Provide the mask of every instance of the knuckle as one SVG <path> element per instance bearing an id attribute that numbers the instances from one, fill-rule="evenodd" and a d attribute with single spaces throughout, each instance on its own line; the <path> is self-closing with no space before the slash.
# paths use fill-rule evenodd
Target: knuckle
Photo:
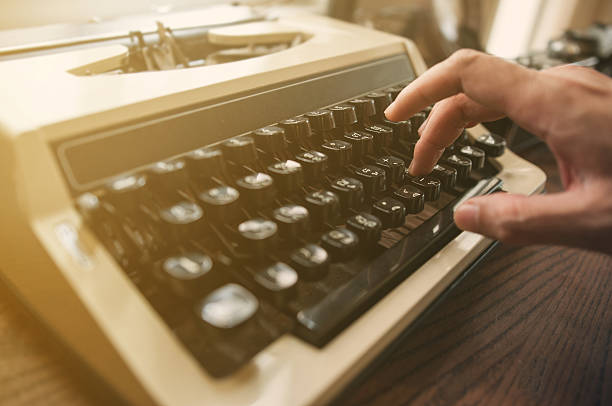
<path id="1" fill-rule="evenodd" d="M 479 52 L 471 49 L 460 49 L 456 51 L 451 55 L 451 59 L 455 62 L 460 64 L 465 65 L 471 64 L 474 60 L 478 59 L 483 55 Z"/>

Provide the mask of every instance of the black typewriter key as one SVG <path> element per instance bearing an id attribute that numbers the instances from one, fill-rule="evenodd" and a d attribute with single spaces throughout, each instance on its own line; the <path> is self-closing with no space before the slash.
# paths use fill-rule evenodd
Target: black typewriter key
<path id="1" fill-rule="evenodd" d="M 290 256 L 291 263 L 295 268 L 303 279 L 312 281 L 320 279 L 325 276 L 328 270 L 330 259 L 328 252 L 323 248 L 314 244 L 308 244 L 292 252 Z"/>
<path id="2" fill-rule="evenodd" d="M 203 211 L 198 204 L 187 201 L 181 201 L 169 207 L 164 208 L 159 211 L 159 216 L 161 221 L 163 236 L 165 240 L 171 239 L 176 243 L 193 239 L 196 239 L 201 236 L 204 230 L 202 223 Z"/>
<path id="3" fill-rule="evenodd" d="M 453 168 L 457 171 L 457 180 L 459 181 L 468 178 L 471 172 L 472 162 L 468 159 L 463 157 L 456 154 L 451 154 L 443 159 L 443 163 Z"/>
<path id="4" fill-rule="evenodd" d="M 418 137 L 418 131 L 421 126 L 425 121 L 427 118 L 427 113 L 423 111 L 421 111 L 410 117 L 411 127 L 411 131 L 413 139 L 419 138 Z"/>
<path id="5" fill-rule="evenodd" d="M 295 240 L 304 237 L 305 233 L 309 231 L 310 227 L 310 217 L 308 209 L 302 206 L 290 204 L 291 205 L 285 205 L 275 209 L 272 215 L 274 221 L 278 227 L 280 236 L 281 236 L 289 240 Z"/>
<path id="6" fill-rule="evenodd" d="M 132 175 L 120 177 L 113 180 L 106 185 L 106 191 L 103 200 L 108 202 L 118 213 L 125 214 L 134 213 L 138 211 L 141 203 L 149 197 L 146 189 L 147 183 L 147 176 L 142 175 Z"/>
<path id="7" fill-rule="evenodd" d="M 260 291 L 278 306 L 283 306 L 296 295 L 296 287 L 299 279 L 297 271 L 294 268 L 283 262 L 277 262 L 270 265 L 265 266 L 254 273 L 253 278 L 256 283 L 260 287 Z"/>
<path id="8" fill-rule="evenodd" d="M 485 153 L 482 149 L 468 145 L 460 146 L 457 151 L 458 155 L 460 155 L 470 160 L 472 164 L 472 169 L 477 170 L 483 168 L 485 160 Z"/>
<path id="9" fill-rule="evenodd" d="M 394 130 L 386 125 L 371 125 L 364 128 L 364 131 L 369 134 L 372 135 L 373 139 L 374 148 L 379 152 L 384 148 L 390 148 L 393 142 Z"/>
<path id="10" fill-rule="evenodd" d="M 387 184 L 387 188 L 394 184 L 399 185 L 403 183 L 404 173 L 406 168 L 405 161 L 399 158 L 394 156 L 386 155 L 376 159 L 375 165 L 381 168 L 385 171 L 386 180 Z"/>
<path id="11" fill-rule="evenodd" d="M 466 130 L 464 129 L 460 135 L 455 141 L 455 144 L 462 145 L 464 145 L 469 144 L 470 138 Z"/>
<path id="12" fill-rule="evenodd" d="M 246 136 L 233 138 L 226 141 L 221 144 L 222 150 L 226 159 L 227 160 L 237 165 L 250 165 L 257 161 L 257 150 L 253 138 Z"/>
<path id="13" fill-rule="evenodd" d="M 319 110 L 315 111 L 309 112 L 304 115 L 308 120 L 314 135 L 318 136 L 318 142 L 322 142 L 330 136 L 336 126 L 332 112 L 328 110 Z"/>
<path id="14" fill-rule="evenodd" d="M 373 136 L 367 132 L 359 131 L 352 131 L 344 133 L 343 140 L 350 143 L 352 146 L 352 158 L 353 162 L 357 162 L 364 158 L 366 155 L 370 155 L 374 152 L 373 141 Z"/>
<path id="15" fill-rule="evenodd" d="M 189 298 L 209 292 L 216 288 L 222 283 L 223 277 L 221 273 L 215 269 L 214 262 L 209 256 L 199 252 L 188 252 L 188 253 L 167 257 L 161 264 L 161 269 L 159 273 L 160 278 L 165 282 L 174 293 L 180 296 Z"/>
<path id="16" fill-rule="evenodd" d="M 351 105 L 342 104 L 344 105 L 333 106 L 329 109 L 332 113 L 336 126 L 336 138 L 341 138 L 345 132 L 353 131 L 358 121 L 356 115 L 355 108 Z"/>
<path id="17" fill-rule="evenodd" d="M 340 200 L 337 194 L 326 190 L 320 190 L 308 194 L 305 198 L 305 204 L 310 214 L 314 227 L 321 228 L 326 224 L 330 224 L 337 218 L 340 213 Z"/>
<path id="18" fill-rule="evenodd" d="M 282 153 L 286 150 L 287 144 L 285 137 L 285 130 L 279 126 L 267 126 L 253 131 L 252 137 L 254 138 L 257 147 L 265 152 L 273 155 L 277 155 Z"/>
<path id="19" fill-rule="evenodd" d="M 228 330 L 237 327 L 252 318 L 256 313 L 259 307 L 259 301 L 252 293 L 240 285 L 232 283 L 228 283 L 218 288 L 205 297 L 196 307 L 196 312 L 199 318 L 209 325 L 217 329 L 224 330 Z"/>
<path id="20" fill-rule="evenodd" d="M 321 244 L 324 249 L 326 249 L 333 261 L 343 261 L 351 258 L 356 252 L 359 245 L 359 238 L 356 233 L 343 227 L 339 227 L 325 233 L 321 238 Z"/>
<path id="21" fill-rule="evenodd" d="M 349 101 L 349 102 L 355 109 L 358 121 L 359 124 L 363 127 L 365 127 L 372 124 L 372 120 L 376 113 L 375 104 L 373 100 L 366 98 L 359 98 Z"/>
<path id="22" fill-rule="evenodd" d="M 379 218 L 371 214 L 363 212 L 353 216 L 347 219 L 346 223 L 346 227 L 358 235 L 361 245 L 368 246 L 374 244 L 380 240 L 382 229 L 382 223 Z"/>
<path id="23" fill-rule="evenodd" d="M 415 214 L 421 212 L 424 208 L 425 200 L 425 196 L 423 192 L 415 187 L 410 185 L 404 185 L 396 190 L 393 194 L 393 197 L 404 204 L 405 207 L 408 214 Z"/>
<path id="24" fill-rule="evenodd" d="M 328 164 L 328 156 L 321 152 L 312 150 L 296 155 L 295 160 L 302 165 L 305 180 L 310 183 L 319 183 L 323 175 L 327 170 Z"/>
<path id="25" fill-rule="evenodd" d="M 229 186 L 219 186 L 207 190 L 199 194 L 198 197 L 204 209 L 207 220 L 218 224 L 222 224 L 228 222 L 235 221 L 239 210 L 238 201 L 240 196 L 239 191 Z"/>
<path id="26" fill-rule="evenodd" d="M 339 140 L 334 140 L 323 143 L 320 147 L 323 153 L 327 155 L 329 159 L 329 166 L 331 170 L 336 171 L 340 170 L 349 163 L 351 162 L 352 154 L 352 144 L 345 141 Z"/>
<path id="27" fill-rule="evenodd" d="M 172 196 L 176 195 L 180 192 L 189 193 L 189 179 L 186 170 L 186 164 L 184 160 L 180 159 L 174 159 L 176 160 L 161 161 L 154 164 L 150 167 L 148 177 L 150 186 L 157 198 L 163 201 L 172 201 Z"/>
<path id="28" fill-rule="evenodd" d="M 278 234 L 278 227 L 276 223 L 272 221 L 260 218 L 255 218 L 243 222 L 238 225 L 238 232 L 242 239 L 242 245 L 248 255 L 252 255 L 261 258 L 272 251 L 276 245 Z"/>
<path id="29" fill-rule="evenodd" d="M 412 125 L 410 121 L 392 121 L 385 119 L 382 122 L 383 126 L 392 130 L 392 140 L 398 143 L 402 142 L 411 141 L 417 141 L 418 137 L 414 137 L 412 130 Z"/>
<path id="30" fill-rule="evenodd" d="M 384 91 L 390 95 L 392 100 L 394 101 L 402 90 L 403 90 L 404 87 L 402 86 L 395 86 L 385 89 Z"/>
<path id="31" fill-rule="evenodd" d="M 457 172 L 455 168 L 443 165 L 438 164 L 434 166 L 434 167 L 430 175 L 440 180 L 442 188 L 446 190 L 451 190 L 455 187 L 457 179 Z"/>
<path id="32" fill-rule="evenodd" d="M 242 197 L 241 201 L 246 206 L 260 208 L 268 205 L 272 203 L 276 196 L 276 189 L 274 186 L 274 181 L 272 177 L 266 173 L 258 172 L 242 177 L 236 181 L 236 185 Z"/>
<path id="33" fill-rule="evenodd" d="M 441 191 L 441 184 L 440 180 L 435 177 L 428 175 L 429 176 L 408 177 L 407 182 L 422 191 L 425 197 L 425 201 L 433 201 L 439 199 Z"/>
<path id="34" fill-rule="evenodd" d="M 386 190 L 386 177 L 384 169 L 373 165 L 366 165 L 355 170 L 355 177 L 362 182 L 364 186 L 364 190 L 367 196 L 372 196 L 380 194 Z"/>
<path id="35" fill-rule="evenodd" d="M 294 152 L 298 152 L 300 145 L 305 145 L 306 141 L 311 137 L 311 128 L 310 123 L 306 117 L 296 117 L 284 120 L 278 123 L 278 126 L 283 128 L 285 131 L 285 136 L 290 148 Z"/>
<path id="36" fill-rule="evenodd" d="M 222 178 L 224 171 L 224 163 L 222 151 L 218 149 L 210 149 L 202 148 L 190 152 L 185 157 L 190 175 L 197 182 L 208 182 L 211 177 L 215 177 Z"/>
<path id="37" fill-rule="evenodd" d="M 77 198 L 75 202 L 76 207 L 85 221 L 94 226 L 104 223 L 107 217 L 107 213 L 104 209 L 99 199 L 95 194 L 91 193 L 84 193 Z"/>
<path id="38" fill-rule="evenodd" d="M 497 135 L 493 134 L 485 134 L 476 138 L 475 142 L 475 146 L 485 151 L 486 155 L 492 157 L 497 157 L 502 156 L 505 150 L 506 144 L 505 139 Z"/>
<path id="39" fill-rule="evenodd" d="M 363 202 L 364 198 L 364 190 L 362 182 L 353 178 L 343 176 L 334 180 L 329 184 L 333 192 L 337 194 L 340 200 L 341 207 L 345 213 L 346 212 L 359 209 Z"/>
<path id="40" fill-rule="evenodd" d="M 406 207 L 399 201 L 391 197 L 385 197 L 375 202 L 372 207 L 372 214 L 380 219 L 382 224 L 383 228 L 394 228 L 402 226 L 404 224 L 406 213 Z"/>
<path id="41" fill-rule="evenodd" d="M 385 92 L 373 92 L 366 95 L 366 98 L 373 100 L 375 105 L 375 109 L 376 113 L 375 114 L 378 121 L 384 119 L 384 112 L 391 103 L 392 102 L 392 98 L 390 94 Z"/>
<path id="42" fill-rule="evenodd" d="M 274 180 L 276 187 L 282 194 L 287 195 L 299 190 L 303 184 L 303 175 L 302 166 L 299 162 L 292 160 L 285 160 L 287 161 L 277 162 L 267 167 L 269 173 Z"/>

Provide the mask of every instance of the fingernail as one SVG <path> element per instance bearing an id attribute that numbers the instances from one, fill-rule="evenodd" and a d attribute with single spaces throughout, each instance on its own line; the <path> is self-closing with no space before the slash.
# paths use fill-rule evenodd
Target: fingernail
<path id="1" fill-rule="evenodd" d="M 384 110 L 384 114 L 386 118 L 388 114 L 389 113 L 390 113 L 393 108 L 393 106 L 395 102 L 393 102 Z"/>
<path id="2" fill-rule="evenodd" d="M 459 206 L 456 210 L 454 214 L 455 224 L 461 229 L 471 231 L 477 231 L 479 224 L 479 213 L 480 209 L 478 205 L 468 201 Z"/>

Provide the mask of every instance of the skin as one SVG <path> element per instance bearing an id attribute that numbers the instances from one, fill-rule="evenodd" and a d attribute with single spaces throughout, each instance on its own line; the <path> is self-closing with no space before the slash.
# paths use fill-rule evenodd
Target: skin
<path id="1" fill-rule="evenodd" d="M 455 222 L 462 229 L 475 232 L 512 244 L 557 244 L 590 249 L 612 254 L 612 79 L 591 69 L 573 66 L 565 66 L 539 71 L 534 71 L 489 55 L 470 50 L 460 50 L 444 61 L 434 66 L 404 89 L 385 113 L 388 119 L 396 121 L 406 119 L 431 104 L 435 105 L 427 120 L 419 130 L 420 138 L 416 145 L 410 172 L 415 176 L 429 173 L 446 148 L 458 137 L 464 128 L 506 116 L 547 143 L 556 158 L 565 189 L 562 193 L 532 196 L 524 196 L 501 193 L 470 199 L 455 211 Z"/>

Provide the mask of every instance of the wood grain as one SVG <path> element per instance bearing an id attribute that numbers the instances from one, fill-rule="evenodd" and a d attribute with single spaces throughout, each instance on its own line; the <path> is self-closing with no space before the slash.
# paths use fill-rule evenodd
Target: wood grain
<path id="1" fill-rule="evenodd" d="M 493 404 L 612 405 L 612 257 L 568 248 L 535 246 L 519 248 L 502 246 L 458 286 L 444 302 L 425 318 L 415 332 L 402 339 L 391 353 L 362 380 L 333 403 L 341 405 L 468 404 L 489 405 Z M 25 405 L 115 405 L 121 403 L 109 389 L 90 376 L 26 311 L 5 285 L 0 285 L 0 405 L 18 406 Z M 545 169 L 549 174 L 548 191 L 558 191 L 561 186 L 553 159 L 544 147 L 540 145 L 526 155 Z"/>

